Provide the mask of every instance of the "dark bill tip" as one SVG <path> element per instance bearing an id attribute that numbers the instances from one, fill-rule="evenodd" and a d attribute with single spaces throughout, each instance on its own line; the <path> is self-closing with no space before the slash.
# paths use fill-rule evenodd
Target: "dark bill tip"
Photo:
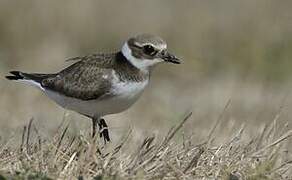
<path id="1" fill-rule="evenodd" d="M 181 64 L 181 60 L 174 55 L 166 51 L 163 51 L 161 54 L 161 58 L 166 62 L 177 64 Z"/>
<path id="2" fill-rule="evenodd" d="M 167 62 L 175 64 L 181 64 L 181 61 L 177 58 L 171 58 L 173 59 L 168 59 L 164 61 Z"/>

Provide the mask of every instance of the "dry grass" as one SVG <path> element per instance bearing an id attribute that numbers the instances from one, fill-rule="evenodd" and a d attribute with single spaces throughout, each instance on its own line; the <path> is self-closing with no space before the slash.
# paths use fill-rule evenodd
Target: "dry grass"
<path id="1" fill-rule="evenodd" d="M 229 104 L 228 103 L 221 114 L 214 126 L 210 131 L 205 140 L 201 142 L 196 142 L 193 136 L 186 136 L 182 129 L 185 123 L 190 118 L 191 113 L 185 115 L 184 119 L 174 127 L 170 129 L 163 139 L 153 136 L 149 137 L 145 137 L 137 144 L 132 141 L 131 130 L 123 136 L 118 143 L 112 143 L 104 145 L 100 139 L 93 139 L 88 135 L 80 134 L 77 136 L 71 136 L 67 133 L 68 127 L 67 123 L 63 121 L 52 139 L 45 139 L 39 134 L 38 129 L 34 124 L 32 118 L 29 122 L 28 125 L 24 127 L 21 145 L 17 146 L 13 145 L 13 139 L 9 139 L 6 143 L 2 144 L 0 151 L 0 170 L 2 173 L 2 179 L 87 179 L 95 178 L 96 179 L 227 179 L 231 180 L 242 179 L 285 179 L 292 178 L 290 168 L 292 162 L 286 149 L 287 139 L 292 135 L 292 131 L 285 127 L 278 127 L 277 122 L 277 115 L 271 124 L 265 126 L 262 132 L 253 138 L 248 140 L 243 140 L 242 136 L 245 132 L 245 126 L 239 127 L 236 133 L 231 136 L 226 141 L 216 145 L 213 143 L 216 138 L 215 130 L 220 123 L 223 115 Z"/>

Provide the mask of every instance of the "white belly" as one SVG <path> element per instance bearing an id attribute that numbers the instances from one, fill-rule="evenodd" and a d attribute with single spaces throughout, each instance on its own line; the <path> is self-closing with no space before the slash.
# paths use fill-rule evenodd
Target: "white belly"
<path id="1" fill-rule="evenodd" d="M 95 100 L 90 100 L 86 101 L 77 99 L 62 95 L 54 91 L 49 90 L 45 90 L 46 95 L 56 102 L 58 104 L 63 107 L 91 117 L 96 116 L 101 116 L 118 113 L 128 109 L 131 105 L 135 103 L 142 93 L 144 89 L 148 83 L 148 80 L 143 82 L 133 82 L 129 83 L 121 82 L 115 84 L 111 92 L 113 96 L 109 98 L 102 98 Z"/>

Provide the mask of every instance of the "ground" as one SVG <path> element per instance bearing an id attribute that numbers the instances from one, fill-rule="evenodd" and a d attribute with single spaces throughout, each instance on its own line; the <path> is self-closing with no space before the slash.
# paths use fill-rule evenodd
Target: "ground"
<path id="1" fill-rule="evenodd" d="M 1 146 L 0 153 L 0 161 L 1 179 L 121 179 L 224 179 L 228 180 L 245 179 L 253 180 L 260 179 L 287 179 L 292 178 L 290 170 L 292 161 L 288 159 L 290 152 L 286 152 L 287 140 L 292 135 L 292 131 L 285 127 L 277 127 L 276 117 L 272 124 L 267 124 L 263 130 L 253 138 L 247 141 L 242 138 L 245 131 L 245 126 L 239 127 L 234 134 L 225 141 L 217 145 L 213 143 L 216 138 L 215 130 L 221 122 L 224 114 L 228 107 L 228 103 L 202 142 L 196 142 L 191 135 L 187 137 L 182 130 L 185 124 L 191 117 L 193 113 L 186 113 L 183 119 L 166 133 L 164 137 L 146 136 L 142 138 L 136 143 L 133 142 L 131 128 L 118 142 L 104 144 L 103 140 L 96 137 L 92 139 L 89 135 L 80 134 L 77 136 L 71 136 L 67 134 L 68 127 L 65 122 L 62 122 L 54 136 L 49 139 L 44 139 L 40 134 L 32 119 L 29 123 L 23 130 L 22 140 L 20 145 L 11 144 L 12 139 L 8 140 Z"/>

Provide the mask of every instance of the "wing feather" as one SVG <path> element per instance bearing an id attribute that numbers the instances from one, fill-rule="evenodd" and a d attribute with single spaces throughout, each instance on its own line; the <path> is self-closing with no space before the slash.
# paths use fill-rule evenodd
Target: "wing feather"
<path id="1" fill-rule="evenodd" d="M 84 100 L 89 100 L 101 98 L 110 93 L 111 83 L 113 77 L 112 72 L 112 63 L 114 56 L 105 55 L 99 54 L 74 58 L 74 60 L 79 60 L 77 62 L 67 68 L 56 74 L 56 76 L 45 79 L 42 82 L 42 86 L 51 90 L 56 91 L 67 96 L 76 98 Z"/>

